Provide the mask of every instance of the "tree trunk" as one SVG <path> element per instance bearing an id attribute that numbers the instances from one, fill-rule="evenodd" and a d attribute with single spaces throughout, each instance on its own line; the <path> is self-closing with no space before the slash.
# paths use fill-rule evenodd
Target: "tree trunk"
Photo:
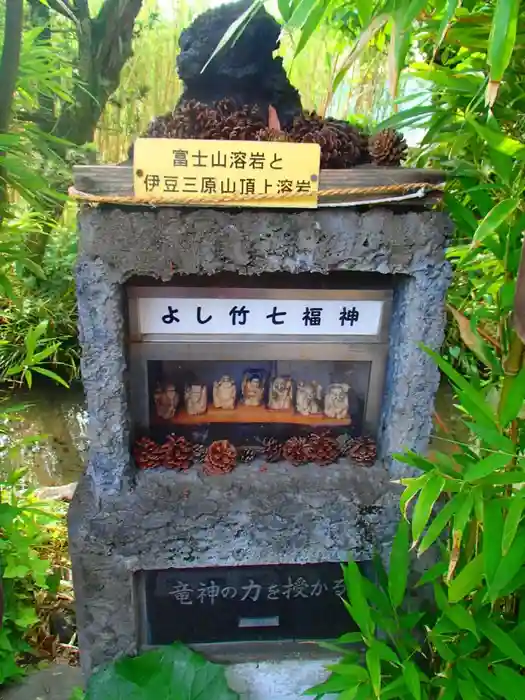
<path id="1" fill-rule="evenodd" d="M 78 61 L 78 74 L 81 84 L 76 88 L 73 102 L 64 106 L 59 118 L 56 131 L 57 135 L 80 146 L 93 141 L 96 126 L 109 98 L 118 87 L 122 68 L 132 55 L 132 40 L 135 21 L 142 5 L 142 0 L 105 0 L 97 16 L 90 20 L 86 6 L 82 7 L 82 3 L 77 3 L 79 22 L 77 32 L 79 46 Z"/>
<path id="2" fill-rule="evenodd" d="M 71 103 L 62 103 L 59 117 L 53 128 L 53 134 L 78 146 L 82 146 L 93 141 L 97 124 L 109 98 L 118 87 L 122 69 L 127 61 L 132 55 L 132 41 L 135 22 L 142 5 L 142 0 L 105 0 L 96 17 L 90 18 L 87 0 L 77 0 L 74 4 L 69 4 L 65 1 L 59 5 L 50 1 L 49 6 L 67 16 L 60 8 L 66 6 L 67 10 L 76 17 L 76 29 L 78 44 L 78 53 L 75 69 L 78 78 Z M 48 239 L 48 232 L 44 231 L 29 238 L 27 245 L 34 260 L 39 264 L 44 256 Z M 59 217 L 64 205 L 58 205 L 50 215 Z M 58 144 L 55 149 L 60 156 L 64 158 L 66 149 Z M 59 188 L 65 193 L 69 183 L 63 182 Z"/>
<path id="3" fill-rule="evenodd" d="M 7 0 L 5 19 L 4 39 L 2 55 L 0 61 L 0 134 L 7 133 L 10 123 L 13 99 L 17 78 L 19 65 L 23 23 L 23 0 Z M 2 221 L 3 211 L 7 202 L 6 172 L 0 164 L 0 225 Z M 0 159 L 4 154 L 0 150 Z"/>

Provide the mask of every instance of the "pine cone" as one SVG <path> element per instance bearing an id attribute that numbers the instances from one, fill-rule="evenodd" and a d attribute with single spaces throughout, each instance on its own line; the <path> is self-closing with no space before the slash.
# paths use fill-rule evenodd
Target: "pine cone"
<path id="1" fill-rule="evenodd" d="M 331 464 L 337 461 L 340 453 L 339 445 L 336 439 L 326 434 L 313 434 L 308 437 L 306 448 L 306 453 L 308 460 L 323 466 Z"/>
<path id="2" fill-rule="evenodd" d="M 166 441 L 162 447 L 163 451 L 163 464 L 167 467 L 182 470 L 187 470 L 191 466 L 193 459 L 193 446 L 187 439 L 181 436 L 169 435 Z"/>
<path id="3" fill-rule="evenodd" d="M 164 454 L 163 447 L 159 445 L 154 441 L 147 437 L 143 437 L 135 443 L 133 453 L 137 466 L 141 469 L 147 469 L 162 466 Z"/>
<path id="4" fill-rule="evenodd" d="M 206 445 L 202 444 L 193 444 L 193 462 L 203 462 L 207 453 L 207 449 Z"/>
<path id="5" fill-rule="evenodd" d="M 282 452 L 284 458 L 295 466 L 309 462 L 306 448 L 307 446 L 307 439 L 300 437 L 290 437 L 284 444 Z"/>
<path id="6" fill-rule="evenodd" d="M 260 130 L 256 135 L 256 139 L 260 141 L 277 142 L 286 142 L 291 141 L 291 138 L 286 132 L 273 129 L 266 127 Z"/>
<path id="7" fill-rule="evenodd" d="M 318 143 L 321 148 L 321 168 L 339 169 L 352 167 L 361 163 L 369 161 L 368 148 L 368 136 L 356 127 L 346 122 L 329 118 L 324 119 L 314 113 L 305 113 L 295 119 L 289 132 L 291 141 L 302 143 Z"/>
<path id="8" fill-rule="evenodd" d="M 249 448 L 242 448 L 238 453 L 239 461 L 243 463 L 250 463 L 254 461 L 257 455 L 256 450 Z"/>
<path id="9" fill-rule="evenodd" d="M 339 447 L 340 456 L 346 457 L 348 455 L 349 451 L 354 444 L 356 438 L 349 437 L 346 435 L 340 435 L 337 439 Z"/>
<path id="10" fill-rule="evenodd" d="M 369 150 L 372 160 L 376 165 L 387 166 L 399 166 L 406 156 L 407 148 L 407 144 L 403 136 L 393 129 L 386 129 L 369 138 Z"/>
<path id="11" fill-rule="evenodd" d="M 145 136 L 153 137 L 199 139 L 244 140 L 256 140 L 258 132 L 266 128 L 266 122 L 262 119 L 257 107 L 248 105 L 238 108 L 232 100 L 223 99 L 210 106 L 195 100 L 191 100 L 180 105 L 172 112 L 151 121 Z"/>
<path id="12" fill-rule="evenodd" d="M 220 440 L 212 443 L 209 447 L 206 454 L 204 470 L 205 474 L 210 475 L 226 474 L 230 472 L 235 468 L 237 457 L 237 452 L 234 446 L 226 440 Z"/>
<path id="13" fill-rule="evenodd" d="M 281 443 L 274 438 L 265 438 L 263 441 L 263 452 L 266 462 L 279 462 L 282 456 L 282 451 L 283 447 Z"/>
<path id="14" fill-rule="evenodd" d="M 361 437 L 352 439 L 352 444 L 347 453 L 347 458 L 361 465 L 366 466 L 372 465 L 377 460 L 377 448 L 375 443 L 370 437 Z"/>

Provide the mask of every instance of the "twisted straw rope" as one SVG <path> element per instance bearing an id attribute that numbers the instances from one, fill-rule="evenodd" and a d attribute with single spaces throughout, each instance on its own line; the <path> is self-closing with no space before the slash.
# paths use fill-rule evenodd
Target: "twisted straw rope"
<path id="1" fill-rule="evenodd" d="M 368 195 L 405 194 L 422 189 L 426 191 L 440 191 L 444 190 L 444 184 L 431 184 L 427 182 L 399 184 L 359 187 L 349 187 L 324 189 L 317 192 L 290 192 L 275 194 L 252 194 L 242 195 L 230 193 L 214 197 L 199 198 L 194 195 L 177 195 L 177 199 L 172 201 L 168 199 L 159 197 L 137 197 L 133 195 L 96 195 L 80 191 L 73 187 L 69 188 L 68 193 L 71 198 L 80 201 L 97 204 L 146 205 L 150 206 L 174 204 L 201 205 L 223 204 L 229 201 L 256 201 L 282 199 L 298 199 L 310 197 L 315 193 L 320 198 L 326 198 L 335 196 L 356 195 Z"/>

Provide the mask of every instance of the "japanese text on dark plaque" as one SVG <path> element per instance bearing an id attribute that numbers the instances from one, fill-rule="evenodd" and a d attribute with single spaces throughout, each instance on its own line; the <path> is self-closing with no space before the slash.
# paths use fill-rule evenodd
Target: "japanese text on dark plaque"
<path id="1" fill-rule="evenodd" d="M 286 583 L 264 585 L 251 579 L 244 585 L 238 586 L 217 584 L 213 579 L 195 586 L 183 581 L 176 581 L 168 592 L 169 596 L 182 605 L 203 604 L 214 605 L 217 600 L 235 600 L 241 602 L 252 602 L 318 598 L 326 594 L 345 595 L 345 585 L 343 579 L 338 579 L 332 582 L 325 582 L 320 579 L 310 583 L 303 577 L 294 578 L 289 576 Z"/>
<path id="2" fill-rule="evenodd" d="M 260 196 L 265 206 L 273 206 L 272 198 L 283 200 L 283 195 L 293 203 L 282 206 L 296 206 L 299 199 L 306 206 L 315 206 L 318 186 L 319 164 L 318 147 L 314 144 L 296 144 L 261 142 L 236 142 L 163 139 L 138 140 L 135 150 L 135 191 L 136 195 L 159 197 L 177 201 L 177 194 L 182 202 L 189 196 L 197 202 L 206 200 L 235 202 L 237 197 L 243 202 L 253 196 L 252 206 L 257 206 L 256 198 Z M 314 147 L 299 150 L 295 146 Z"/>
<path id="3" fill-rule="evenodd" d="M 209 333 L 243 333 L 305 335 L 332 335 L 337 334 L 376 335 L 379 329 L 381 317 L 382 302 L 373 300 L 322 300 L 231 299 L 193 298 L 167 299 L 146 297 L 138 299 L 139 320 L 142 333 L 177 333 L 186 334 Z"/>

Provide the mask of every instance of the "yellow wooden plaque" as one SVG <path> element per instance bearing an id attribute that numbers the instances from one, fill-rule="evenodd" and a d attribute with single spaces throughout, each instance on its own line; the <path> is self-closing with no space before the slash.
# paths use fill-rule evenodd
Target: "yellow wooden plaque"
<path id="1" fill-rule="evenodd" d="M 134 191 L 136 197 L 192 205 L 313 208 L 317 207 L 320 163 L 320 147 L 316 144 L 299 144 L 280 142 L 192 140 L 144 138 L 136 140 L 134 148 Z"/>

